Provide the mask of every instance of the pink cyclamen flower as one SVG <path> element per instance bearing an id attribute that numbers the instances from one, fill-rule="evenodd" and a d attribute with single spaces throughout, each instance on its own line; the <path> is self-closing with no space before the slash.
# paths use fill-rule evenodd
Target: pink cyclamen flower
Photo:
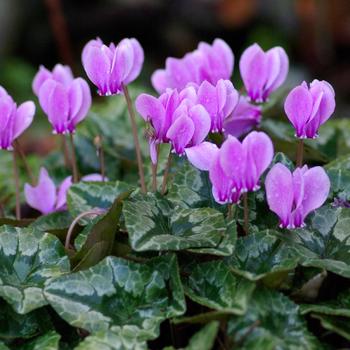
<path id="1" fill-rule="evenodd" d="M 289 67 L 289 62 L 288 57 L 283 48 L 279 47 L 275 47 L 265 52 L 261 48 L 258 44 L 253 44 L 244 51 L 241 57 L 239 64 L 241 76 L 245 86 L 248 95 L 254 102 L 265 102 L 268 98 L 270 94 L 283 84 L 287 76 Z"/>
<path id="2" fill-rule="evenodd" d="M 28 205 L 45 215 L 57 211 L 66 210 L 66 198 L 69 187 L 72 185 L 72 180 L 71 176 L 67 177 L 56 189 L 56 187 L 53 181 L 48 174 L 47 170 L 45 168 L 41 168 L 40 171 L 39 178 L 37 186 L 33 186 L 27 183 L 25 184 L 24 189 L 25 198 Z M 102 176 L 98 174 L 93 174 L 82 177 L 81 181 L 102 181 Z"/>
<path id="3" fill-rule="evenodd" d="M 239 99 L 239 95 L 237 91 L 229 80 L 220 79 L 216 84 L 212 84 L 205 80 L 198 88 L 197 95 L 197 103 L 203 105 L 208 112 L 211 118 L 211 132 L 222 132 L 224 129 L 224 123 L 226 119 L 232 112 L 236 107 L 238 103 Z"/>
<path id="4" fill-rule="evenodd" d="M 250 103 L 248 98 L 244 96 L 240 96 L 239 101 L 237 105 L 230 115 L 225 119 L 224 124 L 225 134 L 226 136 L 231 135 L 237 137 L 247 133 L 260 124 L 261 119 L 262 115 L 262 110 L 261 106 L 257 106 Z"/>
<path id="5" fill-rule="evenodd" d="M 288 95 L 284 104 L 284 108 L 288 118 L 293 125 L 296 131 L 296 136 L 300 138 L 317 138 L 319 127 L 329 119 L 335 110 L 335 92 L 331 85 L 325 81 L 314 80 L 310 85 L 309 88 L 305 81 L 300 85 L 294 88 Z"/>
<path id="6" fill-rule="evenodd" d="M 273 157 L 273 147 L 271 139 L 265 133 L 253 131 L 241 142 L 233 136 L 229 136 L 220 149 L 208 142 L 204 142 L 197 146 L 186 150 L 186 154 L 189 160 L 193 165 L 201 170 L 208 170 L 210 179 L 213 186 L 212 190 L 215 200 L 221 204 L 238 202 L 242 193 L 259 189 L 259 179 L 271 162 Z"/>
<path id="7" fill-rule="evenodd" d="M 18 108 L 17 105 L 3 87 L 0 86 L 0 149 L 8 150 L 12 150 L 12 145 L 13 141 L 23 133 L 30 125 L 32 123 L 35 112 L 35 104 L 31 101 L 23 102 Z"/>
<path id="8" fill-rule="evenodd" d="M 277 214 L 280 219 L 280 227 L 292 229 L 305 226 L 304 221 L 308 214 L 321 206 L 326 200 L 328 196 L 330 188 L 330 181 L 328 176 L 322 167 L 318 166 L 309 169 L 306 165 L 302 168 L 298 168 L 292 173 L 287 167 L 280 163 L 276 163 L 266 176 L 265 184 L 267 199 L 270 210 Z"/>
<path id="9" fill-rule="evenodd" d="M 118 45 L 111 43 L 107 47 L 99 38 L 88 42 L 85 46 L 82 53 L 82 62 L 86 73 L 91 81 L 97 86 L 99 94 L 105 96 L 117 94 L 121 93 L 123 89 L 122 85 L 127 85 L 136 79 L 140 75 L 144 60 L 144 52 L 139 42 L 134 38 L 121 40 Z"/>
<path id="10" fill-rule="evenodd" d="M 91 94 L 90 89 L 86 81 L 81 78 L 74 79 L 70 67 L 57 64 L 51 72 L 44 67 L 40 68 L 33 81 L 32 87 L 34 92 L 39 98 L 39 102 L 44 112 L 46 113 L 55 133 L 59 134 L 74 133 L 77 124 L 86 117 L 91 105 Z"/>
<path id="11" fill-rule="evenodd" d="M 135 104 L 137 110 L 144 120 L 150 123 L 152 128 L 152 134 L 149 139 L 151 159 L 154 164 L 157 162 L 157 152 L 156 148 L 159 143 L 171 143 L 173 152 L 180 155 L 184 154 L 185 149 L 199 144 L 205 139 L 210 130 L 211 122 L 210 116 L 204 107 L 197 103 L 197 97 L 195 88 L 190 86 L 180 92 L 176 90 L 168 90 L 158 98 L 152 96 L 147 94 L 142 94 L 137 97 Z"/>
<path id="12" fill-rule="evenodd" d="M 181 90 L 186 87 L 188 83 L 193 83 L 200 85 L 204 80 L 214 85 L 221 79 L 230 79 L 233 71 L 234 57 L 231 49 L 222 39 L 215 39 L 212 45 L 204 42 L 199 43 L 198 48 L 192 52 L 188 53 L 181 59 L 169 57 L 166 61 L 166 65 L 165 69 L 156 70 L 151 77 L 152 85 L 158 93 L 163 93 L 168 88 Z"/>

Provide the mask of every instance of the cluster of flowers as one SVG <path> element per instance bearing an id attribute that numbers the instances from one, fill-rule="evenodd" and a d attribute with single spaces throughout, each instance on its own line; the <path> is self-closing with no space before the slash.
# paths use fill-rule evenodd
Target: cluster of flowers
<path id="1" fill-rule="evenodd" d="M 288 58 L 282 47 L 275 47 L 265 52 L 256 44 L 247 48 L 240 58 L 239 67 L 246 94 L 240 94 L 230 81 L 234 65 L 234 56 L 229 46 L 222 39 L 216 39 L 212 44 L 200 43 L 197 49 L 181 58 L 168 58 L 164 69 L 157 70 L 152 76 L 152 83 L 159 96 L 140 94 L 136 100 L 136 110 L 151 127 L 149 141 L 152 164 L 157 164 L 159 143 L 171 143 L 172 152 L 181 156 L 186 155 L 189 161 L 198 169 L 209 172 L 214 199 L 220 204 L 238 203 L 243 193 L 259 190 L 260 177 L 270 166 L 274 153 L 272 141 L 266 133 L 251 130 L 259 124 L 262 114 L 261 104 L 267 101 L 270 95 L 283 84 L 288 74 L 289 64 Z M 327 198 L 330 186 L 328 177 L 321 167 L 307 168 L 298 168 L 292 173 L 283 164 L 275 164 L 267 174 L 265 185 L 269 207 L 279 216 L 281 226 L 290 228 L 301 227 L 308 213 L 322 205 Z M 87 82 L 81 78 L 74 78 L 69 67 L 58 65 L 51 72 L 42 66 L 33 81 L 33 89 L 56 134 L 74 133 L 77 124 L 85 118 L 91 105 L 91 94 Z M 125 93 L 125 86 L 137 78 L 141 71 L 144 59 L 143 49 L 136 39 L 123 39 L 118 45 L 112 44 L 106 46 L 99 38 L 87 43 L 82 53 L 82 62 L 87 75 L 96 86 L 100 95 L 106 96 Z M 304 82 L 289 93 L 285 102 L 285 112 L 295 129 L 297 138 L 316 138 L 319 127 L 332 115 L 335 108 L 335 95 L 330 83 L 314 80 L 309 86 Z M 29 126 L 34 116 L 35 108 L 33 102 L 26 102 L 18 108 L 6 91 L 0 88 L 0 116 L 3 121 L 0 131 L 0 148 L 11 149 L 12 142 Z M 72 181 L 68 177 L 57 191 L 45 169 L 41 169 L 38 187 L 26 185 L 25 192 L 28 203 L 45 213 L 64 208 L 66 192 Z M 226 138 L 220 148 L 215 144 L 208 141 L 210 133 L 220 133 Z M 50 206 L 42 204 L 42 192 L 49 197 Z M 247 134 L 241 143 L 238 137 Z M 93 180 L 101 180 L 94 175 Z"/>

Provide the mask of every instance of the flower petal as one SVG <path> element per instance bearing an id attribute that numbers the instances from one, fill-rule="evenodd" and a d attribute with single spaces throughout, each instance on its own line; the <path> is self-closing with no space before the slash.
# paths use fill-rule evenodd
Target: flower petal
<path id="1" fill-rule="evenodd" d="M 131 38 L 130 41 L 134 53 L 133 56 L 133 62 L 132 67 L 124 82 L 126 84 L 128 84 L 136 79 L 139 75 L 142 69 L 143 64 L 144 60 L 144 52 L 142 47 L 136 38 Z"/>
<path id="2" fill-rule="evenodd" d="M 214 144 L 210 142 L 202 142 L 201 144 L 191 147 L 185 149 L 186 154 L 190 163 L 198 169 L 208 171 L 210 168 L 211 164 L 216 157 L 219 151 L 218 147 Z"/>
<path id="3" fill-rule="evenodd" d="M 303 86 L 298 86 L 291 90 L 291 91 L 288 95 L 285 102 L 284 107 L 286 115 L 293 125 L 296 131 L 296 135 L 299 137 L 304 137 L 304 130 L 305 126 L 309 119 L 311 115 L 313 103 L 312 97 L 308 89 Z"/>
<path id="4" fill-rule="evenodd" d="M 36 96 L 39 96 L 39 92 L 40 88 L 45 81 L 50 78 L 51 78 L 51 72 L 43 66 L 40 66 L 38 71 L 33 80 L 32 87 L 33 91 Z"/>
<path id="5" fill-rule="evenodd" d="M 323 168 L 319 166 L 311 168 L 304 173 L 304 198 L 302 203 L 303 211 L 303 219 L 312 211 L 320 207 L 326 200 L 328 196 L 330 188 L 330 181 L 328 176 Z"/>
<path id="6" fill-rule="evenodd" d="M 252 100 L 257 101 L 261 101 L 263 97 L 263 90 L 267 80 L 267 60 L 266 55 L 263 51 L 258 44 L 253 44 L 244 51 L 241 57 L 239 65 L 242 79 L 248 94 Z"/>
<path id="7" fill-rule="evenodd" d="M 24 188 L 24 192 L 28 205 L 38 210 L 43 214 L 47 214 L 55 210 L 56 194 L 56 189 L 55 185 L 52 180 L 49 176 L 45 168 L 41 168 L 40 171 L 39 180 L 37 186 L 32 186 L 26 183 Z"/>
<path id="8" fill-rule="evenodd" d="M 33 120 L 35 112 L 35 105 L 32 101 L 29 101 L 22 103 L 18 108 L 16 112 L 14 127 L 14 133 L 13 138 L 15 139 L 21 134 L 29 127 Z"/>
<path id="9" fill-rule="evenodd" d="M 72 184 L 72 176 L 68 176 L 68 177 L 64 179 L 62 183 L 60 184 L 57 195 L 56 208 L 56 210 L 64 210 L 66 209 L 67 195 L 69 189 Z"/>
<path id="10" fill-rule="evenodd" d="M 234 137 L 229 135 L 225 142 L 222 144 L 220 152 L 220 163 L 224 172 L 225 172 L 226 176 L 232 179 L 237 190 L 241 189 L 244 183 L 244 177 L 246 162 L 246 155 L 243 147 L 239 140 Z"/>
<path id="11" fill-rule="evenodd" d="M 267 58 L 268 72 L 268 80 L 265 87 L 269 92 L 275 91 L 279 87 L 283 84 L 287 76 L 289 68 L 289 60 L 285 50 L 281 47 L 278 46 L 271 49 L 266 52 L 268 59 Z"/>
<path id="12" fill-rule="evenodd" d="M 193 122 L 195 127 L 194 132 L 192 139 L 192 145 L 197 145 L 201 143 L 207 136 L 210 130 L 211 124 L 211 119 L 208 113 L 204 107 L 203 106 L 198 104 L 190 108 L 189 113 L 189 115 Z"/>
<path id="13" fill-rule="evenodd" d="M 70 107 L 70 124 L 71 122 L 70 128 L 73 133 L 76 125 L 80 122 L 86 117 L 91 105 L 92 100 L 91 96 L 91 92 L 89 86 L 85 80 L 81 78 L 76 78 L 71 85 L 69 91 L 68 91 Z"/>
<path id="14" fill-rule="evenodd" d="M 174 150 L 177 154 L 181 155 L 185 152 L 185 148 L 187 147 L 191 140 L 194 134 L 195 128 L 193 121 L 187 115 L 183 115 L 178 118 L 174 122 L 169 129 L 166 135 L 171 142 Z"/>
<path id="15" fill-rule="evenodd" d="M 165 111 L 164 107 L 160 101 L 155 97 L 151 95 L 147 94 L 140 94 L 136 99 L 135 103 L 135 107 L 137 111 L 145 121 L 155 120 L 154 121 L 157 126 L 158 124 L 162 125 L 165 117 Z M 157 122 L 158 119 L 161 123 Z"/>
<path id="16" fill-rule="evenodd" d="M 173 88 L 170 83 L 169 80 L 167 72 L 163 69 L 158 69 L 153 73 L 151 77 L 151 81 L 152 85 L 154 88 L 158 93 L 162 93 L 168 88 Z"/>
<path id="17" fill-rule="evenodd" d="M 111 61 L 106 51 L 108 51 L 96 46 L 90 42 L 85 47 L 82 54 L 83 60 L 83 65 L 86 73 L 89 78 L 98 88 L 101 95 L 110 94 L 109 84 L 110 76 L 111 65 Z"/>
<path id="18" fill-rule="evenodd" d="M 293 182 L 292 175 L 288 168 L 280 163 L 276 163 L 272 168 L 267 175 L 265 181 L 265 188 L 266 192 L 267 200 L 270 210 L 277 214 L 280 218 L 280 222 L 283 227 L 287 227 L 290 223 L 290 218 L 292 209 L 293 199 Z"/>

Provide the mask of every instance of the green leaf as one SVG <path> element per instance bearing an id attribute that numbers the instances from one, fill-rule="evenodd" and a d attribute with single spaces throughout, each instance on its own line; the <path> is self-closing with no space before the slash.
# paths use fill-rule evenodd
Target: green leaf
<path id="1" fill-rule="evenodd" d="M 34 339 L 22 346 L 18 347 L 18 350 L 59 350 L 59 343 L 61 336 L 57 333 L 55 331 L 51 331 L 41 336 Z"/>
<path id="2" fill-rule="evenodd" d="M 189 342 L 189 343 L 184 350 L 209 350 L 213 349 L 215 339 L 219 330 L 219 322 L 215 321 L 209 323 L 205 326 L 193 336 L 191 338 Z"/>
<path id="3" fill-rule="evenodd" d="M 337 316 L 350 317 L 350 290 L 346 290 L 346 291 L 339 294 L 336 299 L 318 303 L 319 304 L 305 304 L 301 305 L 301 313 L 306 314 L 311 312 L 321 314 L 333 316 Z"/>
<path id="4" fill-rule="evenodd" d="M 154 338 L 158 335 L 158 326 L 164 319 L 183 314 L 185 310 L 185 303 L 175 254 L 153 259 L 145 264 L 140 264 L 113 257 L 108 257 L 98 264 L 86 270 L 60 277 L 50 281 L 45 289 L 45 296 L 51 305 L 61 317 L 73 326 L 85 329 L 91 332 L 111 330 L 117 332 L 131 331 L 142 340 Z"/>
<path id="5" fill-rule="evenodd" d="M 327 270 L 344 277 L 350 278 L 350 235 L 349 229 L 350 221 L 350 211 L 346 208 L 335 208 L 329 205 L 325 205 L 314 212 L 307 221 L 307 226 L 303 229 L 299 229 L 288 232 L 281 237 L 300 258 L 300 261 L 303 266 L 315 267 Z"/>
<path id="6" fill-rule="evenodd" d="M 226 259 L 229 266 L 235 273 L 253 281 L 265 279 L 268 284 L 274 286 L 279 285 L 289 271 L 293 270 L 297 265 L 298 262 L 297 255 L 290 250 L 290 247 L 274 235 L 274 231 L 264 231 L 259 233 L 249 235 L 238 239 L 234 254 Z"/>
<path id="7" fill-rule="evenodd" d="M 212 195 L 212 187 L 209 178 L 208 172 L 204 172 L 197 169 L 187 162 L 181 168 L 175 175 L 171 186 L 167 195 L 167 199 L 176 204 L 186 208 L 195 208 L 210 207 L 218 209 L 218 208 L 223 207 L 216 203 Z"/>
<path id="8" fill-rule="evenodd" d="M 118 196 L 114 202 L 110 210 L 97 221 L 92 227 L 81 250 L 71 259 L 74 266 L 74 270 L 79 270 L 87 268 L 94 265 L 100 261 L 105 257 L 111 254 L 115 237 L 117 231 L 122 210 L 122 206 L 123 200 L 129 196 L 130 192 L 126 192 Z"/>
<path id="9" fill-rule="evenodd" d="M 331 169 L 327 171 L 327 173 L 331 182 L 331 191 L 329 195 L 329 197 L 333 198 L 337 196 L 338 197 L 345 200 L 349 200 L 350 198 L 350 170 L 336 169 Z"/>
<path id="10" fill-rule="evenodd" d="M 233 316 L 228 322 L 227 331 L 235 347 L 244 350 L 253 349 L 259 350 L 263 349 L 266 350 L 287 349 L 294 350 L 298 349 L 313 350 L 320 350 L 320 345 L 315 337 L 307 330 L 306 323 L 299 314 L 298 306 L 291 301 L 284 295 L 273 290 L 262 288 L 257 288 L 250 302 L 247 313 L 243 316 Z"/>
<path id="11" fill-rule="evenodd" d="M 347 155 L 344 155 L 337 158 L 325 165 L 325 169 L 328 170 L 350 170 L 350 157 L 347 153 Z"/>
<path id="12" fill-rule="evenodd" d="M 211 248 L 213 255 L 215 251 L 222 255 L 218 248 L 221 242 L 225 239 L 227 227 L 223 215 L 214 209 L 210 208 L 202 208 L 188 209 L 177 206 L 174 208 L 171 202 L 159 195 L 151 194 L 144 195 L 139 193 L 124 202 L 123 211 L 126 226 L 132 248 L 137 251 L 148 251 L 177 250 L 191 249 L 199 253 L 203 252 L 198 248 Z"/>
<path id="13" fill-rule="evenodd" d="M 67 202 L 69 210 L 72 216 L 75 217 L 82 213 L 96 208 L 103 209 L 109 209 L 120 194 L 132 190 L 131 186 L 125 183 L 118 181 L 114 182 L 82 182 L 72 185 L 68 191 Z M 81 222 L 86 224 L 90 221 L 86 219 L 82 219 Z"/>
<path id="14" fill-rule="evenodd" d="M 0 342 L 0 350 L 10 350 L 6 345 L 6 344 L 1 341 Z"/>
<path id="15" fill-rule="evenodd" d="M 339 335 L 350 341 L 350 326 L 349 319 L 344 317 L 339 317 L 324 315 L 317 314 L 312 314 L 311 316 L 319 320 L 323 328 L 338 334 Z"/>
<path id="16" fill-rule="evenodd" d="M 63 247 L 57 238 L 52 235 L 29 228 L 16 228 L 8 226 L 1 226 L 0 230 L 0 294 L 19 314 L 24 314 L 47 304 L 47 302 L 43 295 L 43 290 L 45 283 L 51 279 L 69 271 L 70 267 L 68 259 L 64 252 Z"/>
<path id="17" fill-rule="evenodd" d="M 44 308 L 38 309 L 23 315 L 16 313 L 10 305 L 6 303 L 3 299 L 0 299 L 0 305 L 1 309 L 0 318 L 0 339 L 5 339 L 3 340 L 9 341 L 13 340 L 17 338 L 31 338 L 38 335 L 43 332 L 48 330 L 52 325 L 48 314 Z"/>
<path id="18" fill-rule="evenodd" d="M 185 271 L 189 275 L 183 278 L 184 288 L 186 295 L 194 301 L 211 309 L 240 315 L 244 314 L 247 308 L 250 297 L 255 287 L 255 284 L 241 277 L 236 276 L 223 261 L 213 261 L 199 264 L 189 265 Z"/>
<path id="19" fill-rule="evenodd" d="M 127 331 L 116 333 L 109 331 L 98 332 L 91 335 L 84 339 L 74 350 L 94 350 L 98 349 L 109 350 L 147 350 L 147 345 L 145 341 L 140 341 L 135 337 L 135 333 L 132 331 L 125 330 Z"/>

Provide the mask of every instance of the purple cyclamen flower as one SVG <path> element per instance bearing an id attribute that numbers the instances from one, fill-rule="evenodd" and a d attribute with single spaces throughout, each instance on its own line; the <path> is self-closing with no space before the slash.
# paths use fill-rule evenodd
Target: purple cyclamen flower
<path id="1" fill-rule="evenodd" d="M 328 196 L 330 188 L 330 181 L 328 176 L 322 167 L 318 166 L 309 169 L 306 165 L 302 168 L 298 168 L 292 173 L 287 167 L 280 163 L 276 163 L 269 172 L 266 177 L 265 184 L 267 199 L 270 210 L 277 214 L 280 219 L 280 227 L 292 229 L 305 226 L 304 221 L 308 214 L 321 206 L 326 200 Z"/>
<path id="2" fill-rule="evenodd" d="M 25 131 L 29 126 L 32 123 L 35 112 L 35 104 L 31 101 L 23 102 L 18 108 L 17 105 L 3 87 L 0 86 L 0 149 L 8 150 L 12 150 L 12 145 L 13 141 Z"/>
<path id="3" fill-rule="evenodd" d="M 239 99 L 239 95 L 237 91 L 229 80 L 221 79 L 214 85 L 205 80 L 198 88 L 197 95 L 197 102 L 205 107 L 209 114 L 211 118 L 211 132 L 220 132 L 224 131 L 224 123 L 226 119 L 232 112 L 236 107 L 238 103 Z"/>
<path id="4" fill-rule="evenodd" d="M 193 165 L 201 170 L 208 170 L 210 179 L 213 186 L 212 190 L 215 200 L 221 204 L 238 202 L 242 193 L 259 189 L 259 181 L 260 177 L 267 168 L 271 162 L 273 157 L 273 147 L 271 139 L 265 133 L 253 131 L 241 142 L 233 136 L 229 136 L 220 149 L 208 142 L 204 142 L 197 146 L 186 150 L 186 154 L 189 160 Z"/>
<path id="5" fill-rule="evenodd" d="M 251 104 L 246 96 L 240 96 L 239 101 L 237 105 L 230 115 L 225 119 L 224 124 L 225 134 L 226 136 L 230 135 L 234 136 L 238 138 L 242 135 L 247 133 L 260 124 L 261 119 L 262 115 L 262 110 L 261 106 Z"/>
<path id="6" fill-rule="evenodd" d="M 151 159 L 154 164 L 157 162 L 157 145 L 160 143 L 171 143 L 173 152 L 180 155 L 184 154 L 185 149 L 199 144 L 205 139 L 210 130 L 211 123 L 211 119 L 208 113 L 204 107 L 197 103 L 197 97 L 195 87 L 189 86 L 181 91 L 180 93 L 176 90 L 169 89 L 158 98 L 147 94 L 142 94 L 137 97 L 135 104 L 137 110 L 144 120 L 150 123 L 152 127 L 152 134 L 149 139 Z"/>
<path id="7" fill-rule="evenodd" d="M 198 48 L 192 52 L 188 53 L 181 59 L 169 57 L 166 61 L 166 65 L 165 69 L 156 70 L 151 77 L 152 85 L 159 94 L 165 92 L 167 88 L 178 89 L 180 90 L 186 87 L 188 83 L 193 83 L 200 85 L 204 80 L 214 85 L 221 79 L 230 79 L 233 70 L 234 58 L 232 51 L 228 45 L 222 39 L 215 39 L 212 45 L 204 42 L 199 43 Z"/>
<path id="8" fill-rule="evenodd" d="M 279 47 L 275 47 L 265 52 L 261 48 L 258 44 L 253 44 L 244 51 L 241 57 L 239 64 L 241 76 L 245 86 L 248 95 L 252 101 L 259 102 L 265 102 L 268 98 L 270 94 L 283 84 L 287 76 L 289 67 L 289 62 L 288 57 L 283 48 Z"/>
<path id="9" fill-rule="evenodd" d="M 288 95 L 285 102 L 284 108 L 288 118 L 293 125 L 296 131 L 296 137 L 303 138 L 317 138 L 319 127 L 329 119 L 335 110 L 335 93 L 333 87 L 328 82 L 324 81 L 315 80 L 310 84 L 309 88 L 305 81 L 300 85 L 294 88 Z"/>
<path id="10" fill-rule="evenodd" d="M 134 38 L 121 40 L 118 45 L 111 43 L 107 47 L 99 38 L 88 42 L 85 46 L 82 53 L 82 62 L 87 75 L 92 82 L 97 86 L 99 94 L 105 96 L 117 94 L 121 93 L 123 89 L 122 85 L 127 85 L 136 79 L 140 73 L 144 62 L 144 52 L 139 42 Z"/>
<path id="11" fill-rule="evenodd" d="M 72 177 L 70 176 L 63 180 L 63 182 L 56 188 L 55 184 L 48 174 L 47 170 L 45 168 L 41 168 L 40 171 L 39 178 L 37 186 L 33 186 L 27 183 L 25 184 L 24 189 L 25 198 L 28 205 L 45 215 L 57 211 L 66 210 L 66 198 L 68 190 L 72 184 Z M 81 181 L 102 181 L 102 176 L 99 174 L 92 174 L 82 177 Z"/>
<path id="12" fill-rule="evenodd" d="M 32 85 L 34 93 L 39 97 L 39 102 L 53 128 L 54 133 L 59 134 L 74 133 L 77 124 L 86 117 L 91 105 L 91 94 L 90 89 L 86 81 L 81 78 L 74 79 L 70 67 L 57 64 L 51 72 L 44 67 L 41 67 L 35 77 Z"/>

